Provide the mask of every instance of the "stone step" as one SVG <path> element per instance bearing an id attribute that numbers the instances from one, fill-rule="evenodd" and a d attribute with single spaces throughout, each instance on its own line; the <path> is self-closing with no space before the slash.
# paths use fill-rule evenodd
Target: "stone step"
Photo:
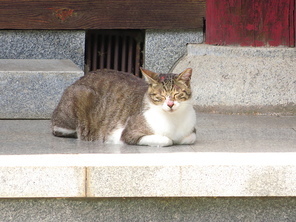
<path id="1" fill-rule="evenodd" d="M 57 60 L 43 59 L 45 60 L 34 59 L 30 60 L 26 59 L 0 59 L 0 119 L 42 119 L 50 118 L 53 110 L 57 104 L 64 89 L 84 74 L 71 60 Z"/>
<path id="2" fill-rule="evenodd" d="M 201 44 L 187 44 L 187 55 L 182 58 L 177 62 L 172 71 L 178 73 L 189 67 L 193 68 L 192 86 L 194 93 L 194 102 L 200 111 L 222 113 L 276 114 L 287 115 L 296 115 L 296 48 L 269 48 L 247 47 L 216 46 Z"/>
<path id="3" fill-rule="evenodd" d="M 196 127 L 198 139 L 195 145 L 166 147 L 123 146 L 81 141 L 74 139 L 57 138 L 51 135 L 49 120 L 0 120 L 0 198 L 54 198 L 125 197 L 269 197 L 296 197 L 296 116 L 281 117 L 269 116 L 232 116 L 212 114 L 198 114 Z"/>

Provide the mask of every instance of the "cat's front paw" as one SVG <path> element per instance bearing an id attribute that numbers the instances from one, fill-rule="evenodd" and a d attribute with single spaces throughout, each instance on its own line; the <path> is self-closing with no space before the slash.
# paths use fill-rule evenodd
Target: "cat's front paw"
<path id="1" fill-rule="evenodd" d="M 146 135 L 148 136 L 144 136 L 139 140 L 138 145 L 156 146 L 169 146 L 173 145 L 173 141 L 169 138 L 165 136 L 157 135 Z"/>
<path id="2" fill-rule="evenodd" d="M 194 144 L 196 140 L 196 133 L 194 132 L 189 135 L 183 138 L 179 144 L 187 145 Z"/>

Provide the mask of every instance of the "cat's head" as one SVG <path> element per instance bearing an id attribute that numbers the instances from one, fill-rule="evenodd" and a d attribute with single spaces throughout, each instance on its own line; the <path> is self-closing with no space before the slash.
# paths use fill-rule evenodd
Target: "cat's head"
<path id="1" fill-rule="evenodd" d="M 173 112 L 177 110 L 182 106 L 189 103 L 191 98 L 191 94 L 190 82 L 193 69 L 189 68 L 179 74 L 161 74 L 155 73 L 149 70 L 141 69 L 143 75 L 149 86 L 147 95 L 151 103 L 157 106 L 161 106 L 163 110 L 169 112 Z"/>

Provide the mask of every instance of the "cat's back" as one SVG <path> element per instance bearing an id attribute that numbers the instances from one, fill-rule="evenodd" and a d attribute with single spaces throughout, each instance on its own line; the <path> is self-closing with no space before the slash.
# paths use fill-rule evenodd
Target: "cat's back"
<path id="1" fill-rule="evenodd" d="M 72 85 L 70 91 L 75 94 L 76 101 L 80 101 L 76 105 L 80 110 L 85 108 L 86 106 L 91 107 L 95 110 L 96 115 L 109 118 L 109 112 L 119 116 L 122 115 L 126 119 L 130 115 L 141 112 L 144 95 L 148 88 L 148 84 L 144 80 L 129 73 L 113 70 L 103 69 L 90 72 Z M 99 108 L 100 112 L 97 112 Z"/>
<path id="2" fill-rule="evenodd" d="M 145 92 L 148 87 L 146 82 L 142 79 L 137 77 L 132 74 L 124 72 L 114 70 L 102 69 L 103 70 L 98 70 L 90 72 L 81 78 L 72 85 L 77 86 L 82 86 L 90 88 L 96 91 L 108 92 L 120 90 L 122 93 L 130 91 L 131 92 Z"/>
<path id="3" fill-rule="evenodd" d="M 78 129 L 78 138 L 85 140 L 96 140 L 105 141 L 119 129 L 123 127 L 130 116 L 135 115 L 141 112 L 143 108 L 143 99 L 149 85 L 142 79 L 128 73 L 112 70 L 103 69 L 91 72 L 82 77 L 66 89 L 59 103 L 52 116 L 52 123 L 53 127 L 64 130 L 74 132 Z M 118 132 L 115 141 L 119 141 Z M 58 135 L 55 131 L 54 135 Z"/>

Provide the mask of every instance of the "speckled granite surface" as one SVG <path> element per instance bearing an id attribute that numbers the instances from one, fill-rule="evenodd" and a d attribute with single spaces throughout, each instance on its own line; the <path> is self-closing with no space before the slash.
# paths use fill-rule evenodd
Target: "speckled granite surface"
<path id="1" fill-rule="evenodd" d="M 203 44 L 189 44 L 187 47 L 188 51 L 187 55 L 180 59 L 174 68 L 174 72 L 178 73 L 189 67 L 193 68 L 192 83 L 194 102 L 202 111 L 212 112 L 233 113 L 252 113 L 296 115 L 296 48 L 267 48 L 219 46 L 214 46 Z"/>
<path id="2" fill-rule="evenodd" d="M 71 30 L 0 30 L 0 59 L 69 59 L 75 63 L 80 69 L 84 70 L 84 62 L 85 40 L 85 31 Z"/>
<path id="3" fill-rule="evenodd" d="M 295 185 L 296 177 L 296 117 L 256 116 L 234 116 L 198 113 L 196 126 L 197 142 L 192 145 L 161 147 L 136 146 L 103 144 L 96 142 L 80 141 L 76 139 L 54 137 L 51 133 L 50 120 L 0 120 L 0 198 L 58 197 L 151 197 L 227 197 L 296 196 L 296 189 Z M 49 186 L 50 182 L 55 185 Z"/>
<path id="4" fill-rule="evenodd" d="M 50 118 L 50 117 L 60 98 L 64 89 L 84 74 L 72 61 L 68 60 L 0 60 L 0 119 L 20 118 L 24 119 L 45 118 Z"/>
<path id="5" fill-rule="evenodd" d="M 83 222 L 92 221 L 113 222 L 219 222 L 277 222 L 281 221 L 294 222 L 296 217 L 295 177 L 296 117 L 254 116 L 237 116 L 197 113 L 197 141 L 195 145 L 164 147 L 127 146 L 104 144 L 53 137 L 50 132 L 50 120 L 0 120 L 0 197 L 0 222 L 40 222 L 72 221 Z"/>
<path id="6" fill-rule="evenodd" d="M 145 43 L 145 68 L 149 69 L 155 72 L 166 73 L 170 71 L 173 66 L 182 56 L 186 54 L 186 45 L 189 43 L 203 43 L 203 34 L 202 30 L 146 30 Z"/>
<path id="7" fill-rule="evenodd" d="M 296 217 L 296 198 L 287 197 L 283 198 L 244 198 L 239 198 L 103 198 L 81 199 L 0 199 L 0 221 L 7 222 L 55 222 L 59 221 L 66 222 L 264 222 L 294 222 Z"/>

